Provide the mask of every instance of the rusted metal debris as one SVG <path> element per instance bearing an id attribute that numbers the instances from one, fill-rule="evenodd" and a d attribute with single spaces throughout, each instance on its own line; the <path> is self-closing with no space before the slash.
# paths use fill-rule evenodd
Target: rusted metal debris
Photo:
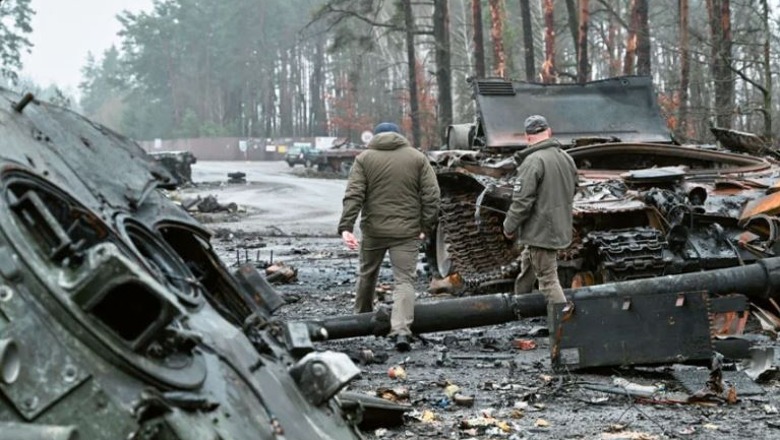
<path id="1" fill-rule="evenodd" d="M 247 182 L 246 179 L 246 173 L 242 172 L 231 172 L 233 173 L 228 173 L 228 179 L 227 183 L 230 184 L 243 184 Z"/>
<path id="2" fill-rule="evenodd" d="M 221 212 L 234 213 L 238 211 L 238 205 L 234 203 L 223 204 L 219 203 L 217 197 L 213 195 L 209 195 L 203 198 L 199 196 L 194 199 L 186 200 L 182 202 L 182 207 L 189 212 L 212 213 L 217 213 Z"/>
<path id="3" fill-rule="evenodd" d="M 771 144 L 759 136 L 751 133 L 712 126 L 710 130 L 720 144 L 725 148 L 733 150 L 761 156 L 768 155 L 778 156 L 778 151 Z"/>
<path id="4" fill-rule="evenodd" d="M 282 262 L 277 262 L 265 268 L 266 278 L 270 283 L 291 283 L 297 281 L 297 269 L 291 267 Z"/>
<path id="5" fill-rule="evenodd" d="M 165 169 L 169 171 L 176 181 L 178 186 L 192 184 L 192 171 L 191 166 L 197 162 L 196 158 L 191 152 L 185 151 L 165 151 L 161 152 L 150 152 L 149 155 L 162 165 Z"/>

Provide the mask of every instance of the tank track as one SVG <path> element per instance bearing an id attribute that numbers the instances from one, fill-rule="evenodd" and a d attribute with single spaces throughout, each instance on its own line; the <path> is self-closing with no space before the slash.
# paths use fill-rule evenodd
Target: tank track
<path id="1" fill-rule="evenodd" d="M 481 225 L 477 225 L 475 219 L 475 194 L 466 194 L 446 195 L 441 199 L 441 214 L 438 227 L 443 228 L 447 238 L 453 273 L 458 273 L 463 281 L 465 291 L 472 293 L 489 293 L 507 290 L 501 280 L 513 280 L 519 271 L 518 256 L 511 243 L 504 239 L 502 229 L 503 215 L 493 211 L 481 210 Z"/>
<path id="2" fill-rule="evenodd" d="M 619 281 L 663 275 L 667 262 L 664 251 L 668 250 L 668 243 L 661 231 L 652 228 L 642 227 L 626 229 L 590 232 L 586 238 L 586 245 L 595 250 L 598 257 L 600 270 L 605 282 L 612 281 Z"/>

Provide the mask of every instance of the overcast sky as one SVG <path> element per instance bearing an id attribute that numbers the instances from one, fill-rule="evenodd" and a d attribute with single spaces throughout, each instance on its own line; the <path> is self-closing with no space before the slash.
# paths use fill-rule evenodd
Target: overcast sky
<path id="1" fill-rule="evenodd" d="M 119 38 L 116 34 L 120 29 L 120 25 L 115 16 L 123 10 L 139 11 L 152 9 L 152 0 L 32 0 L 32 8 L 36 11 L 32 23 L 33 32 L 29 38 L 34 45 L 31 54 L 24 55 L 22 76 L 27 76 L 43 87 L 55 83 L 65 90 L 76 93 L 81 76 L 80 71 L 85 63 L 89 51 L 98 57 L 113 44 L 119 44 Z"/>

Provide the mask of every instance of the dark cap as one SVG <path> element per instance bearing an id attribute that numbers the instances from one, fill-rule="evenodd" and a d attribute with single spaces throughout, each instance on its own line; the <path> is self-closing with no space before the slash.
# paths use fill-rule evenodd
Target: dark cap
<path id="1" fill-rule="evenodd" d="M 546 130 L 549 128 L 546 118 L 540 115 L 532 115 L 527 118 L 524 123 L 525 129 L 526 134 L 536 134 Z"/>
<path id="2" fill-rule="evenodd" d="M 382 122 L 377 125 L 374 129 L 374 135 L 386 132 L 392 132 L 400 134 L 400 128 L 396 124 L 388 122 Z"/>

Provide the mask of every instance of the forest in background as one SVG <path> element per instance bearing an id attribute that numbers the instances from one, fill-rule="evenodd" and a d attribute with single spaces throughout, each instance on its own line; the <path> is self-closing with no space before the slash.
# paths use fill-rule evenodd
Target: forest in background
<path id="1" fill-rule="evenodd" d="M 709 124 L 761 134 L 771 140 L 776 136 L 771 122 L 780 112 L 773 77 L 780 66 L 778 20 L 768 0 L 438 0 L 232 0 L 226 3 L 201 0 L 155 0 L 152 11 L 120 14 L 122 44 L 90 58 L 84 67 L 79 106 L 82 113 L 139 140 L 216 136 L 258 137 L 263 138 L 333 135 L 358 140 L 360 133 L 380 121 L 398 121 L 416 144 L 425 147 L 440 145 L 445 127 L 453 122 L 470 122 L 473 118 L 473 104 L 467 78 L 495 76 L 537 82 L 581 82 L 628 74 L 652 75 L 666 120 L 679 141 L 709 141 Z M 29 32 L 29 0 L 6 0 L 0 20 L 0 74 L 13 80 L 18 67 L 18 52 L 28 47 L 24 35 Z"/>

